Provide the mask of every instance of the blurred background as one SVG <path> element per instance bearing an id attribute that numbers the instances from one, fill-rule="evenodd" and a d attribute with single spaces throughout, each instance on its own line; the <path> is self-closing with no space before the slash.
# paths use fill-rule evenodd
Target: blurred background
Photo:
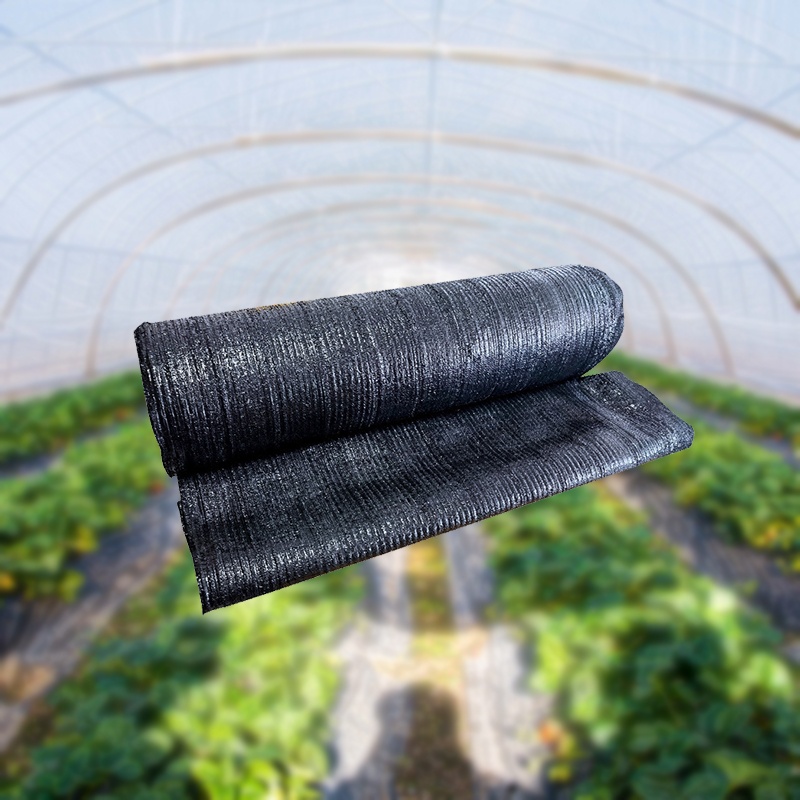
<path id="1" fill-rule="evenodd" d="M 786 799 L 800 797 L 800 270 L 800 7 L 791 2 L 450 0 L 354 1 L 6 0 L 0 4 L 0 717 L 0 796 L 35 798 L 381 798 Z M 132 332 L 139 322 L 558 264 L 585 263 L 606 270 L 625 291 L 626 331 L 607 364 L 649 387 L 697 429 L 693 449 L 648 466 L 203 618 L 175 503 L 144 409 Z"/>

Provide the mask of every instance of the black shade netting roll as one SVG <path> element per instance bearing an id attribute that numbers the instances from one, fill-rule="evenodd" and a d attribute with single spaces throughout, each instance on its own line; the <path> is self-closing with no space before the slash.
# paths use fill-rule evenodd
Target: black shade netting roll
<path id="1" fill-rule="evenodd" d="M 622 290 L 602 272 L 587 267 L 565 266 L 142 325 L 135 332 L 149 412 L 167 471 L 179 476 L 182 521 L 195 563 L 204 611 L 244 600 L 484 518 L 687 447 L 692 439 L 691 428 L 668 411 L 654 396 L 617 373 L 579 378 L 610 352 L 622 334 Z"/>
<path id="2" fill-rule="evenodd" d="M 603 273 L 590 268 L 570 266 L 536 270 L 183 319 L 139 326 L 136 333 L 146 397 L 167 472 L 172 475 L 231 463 L 308 442 L 322 440 L 576 377 L 597 364 L 616 344 L 623 330 L 622 290 Z"/>

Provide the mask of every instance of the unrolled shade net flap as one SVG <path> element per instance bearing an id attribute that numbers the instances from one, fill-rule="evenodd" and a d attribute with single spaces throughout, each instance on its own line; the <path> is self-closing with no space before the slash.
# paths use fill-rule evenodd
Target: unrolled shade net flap
<path id="1" fill-rule="evenodd" d="M 195 564 L 204 611 L 238 602 L 435 535 L 690 446 L 693 431 L 649 393 L 617 372 L 580 377 L 603 359 L 617 343 L 623 328 L 622 290 L 603 273 L 588 267 L 565 266 L 140 325 L 135 334 L 150 417 L 167 471 L 179 476 L 181 518 Z"/>

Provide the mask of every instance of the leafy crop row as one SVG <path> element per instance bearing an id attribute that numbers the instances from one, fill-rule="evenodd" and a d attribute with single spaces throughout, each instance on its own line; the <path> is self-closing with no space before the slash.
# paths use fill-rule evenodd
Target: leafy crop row
<path id="1" fill-rule="evenodd" d="M 166 481 L 157 444 L 146 419 L 124 423 L 110 435 L 72 444 L 53 466 L 35 475 L 5 480 L 0 485 L 0 598 L 13 594 L 29 598 L 46 595 L 58 595 L 65 599 L 71 598 L 81 582 L 79 575 L 68 567 L 71 556 L 93 550 L 102 534 L 123 527 L 132 511 L 141 505 L 149 495 L 161 489 Z"/>
<path id="2" fill-rule="evenodd" d="M 644 471 L 674 488 L 676 501 L 685 507 L 696 507 L 709 516 L 722 536 L 730 541 L 743 543 L 778 554 L 794 569 L 800 571 L 800 473 L 774 453 L 742 439 L 732 432 L 721 433 L 697 420 L 690 420 L 695 428 L 695 440 L 691 448 L 675 455 L 649 463 L 643 467 Z"/>
<path id="3" fill-rule="evenodd" d="M 222 798 L 297 800 L 319 796 L 315 786 L 329 770 L 326 749 L 329 711 L 338 685 L 329 645 L 361 594 L 356 571 L 344 570 L 202 617 L 190 562 L 184 555 L 157 593 L 139 597 L 116 624 L 117 632 L 95 644 L 80 672 L 52 695 L 49 731 L 14 767 L 6 769 L 4 796 L 47 799 L 84 797 L 141 799 Z"/>
<path id="4" fill-rule="evenodd" d="M 577 782 L 576 797 L 585 800 L 723 800 L 774 800 L 800 797 L 800 701 L 795 697 L 792 672 L 774 650 L 780 637 L 761 617 L 743 607 L 732 593 L 689 571 L 665 545 L 653 538 L 637 514 L 594 487 L 583 487 L 491 520 L 492 560 L 498 580 L 499 604 L 535 644 L 534 684 L 555 694 L 558 718 L 544 723 L 538 735 L 553 748 L 552 778 Z"/>
<path id="5" fill-rule="evenodd" d="M 140 375 L 132 372 L 112 376 L 88 385 L 62 390 L 48 396 L 0 406 L 0 464 L 18 459 L 52 451 L 64 446 L 79 435 L 127 418 L 145 405 Z"/>
<path id="6" fill-rule="evenodd" d="M 739 421 L 741 428 L 750 433 L 784 439 L 800 448 L 800 409 L 757 394 L 740 387 L 722 384 L 658 365 L 652 362 L 615 352 L 602 362 L 600 368 L 619 370 L 656 393 L 662 392 L 679 396 L 698 406 Z"/>

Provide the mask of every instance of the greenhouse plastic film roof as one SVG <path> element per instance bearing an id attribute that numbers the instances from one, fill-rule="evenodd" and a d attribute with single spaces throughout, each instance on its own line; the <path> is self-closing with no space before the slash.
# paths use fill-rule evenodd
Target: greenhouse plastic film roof
<path id="1" fill-rule="evenodd" d="M 587 263 L 607 271 L 625 289 L 625 350 L 788 397 L 800 397 L 800 254 L 797 225 L 800 214 L 800 7 L 793 3 L 581 2 L 540 3 L 511 0 L 463 2 L 165 2 L 109 0 L 39 4 L 9 0 L 0 5 L 0 122 L 3 182 L 0 222 L 0 365 L 3 397 L 20 396 L 135 364 L 132 330 L 143 321 L 562 263 Z"/>

